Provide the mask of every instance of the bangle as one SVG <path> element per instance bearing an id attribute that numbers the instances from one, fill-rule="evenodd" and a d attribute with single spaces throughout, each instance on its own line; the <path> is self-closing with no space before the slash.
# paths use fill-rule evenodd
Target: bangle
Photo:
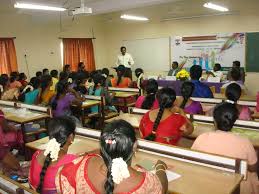
<path id="1" fill-rule="evenodd" d="M 155 171 L 157 172 L 156 173 L 160 171 L 164 171 L 162 172 L 166 173 L 166 170 L 164 169 L 159 169 Z"/>
<path id="2" fill-rule="evenodd" d="M 157 169 L 157 167 L 161 166 L 165 169 L 167 169 L 165 165 L 163 164 L 157 164 L 156 166 L 155 164 L 155 169 Z"/>

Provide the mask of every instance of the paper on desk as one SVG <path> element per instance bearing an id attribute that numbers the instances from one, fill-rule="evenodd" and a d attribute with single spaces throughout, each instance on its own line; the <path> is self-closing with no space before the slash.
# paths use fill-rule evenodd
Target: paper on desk
<path id="1" fill-rule="evenodd" d="M 181 177 L 182 176 L 172 171 L 168 170 L 166 170 L 166 173 L 168 181 L 169 182 L 173 181 Z M 155 174 L 155 171 L 151 171 L 151 172 Z"/>

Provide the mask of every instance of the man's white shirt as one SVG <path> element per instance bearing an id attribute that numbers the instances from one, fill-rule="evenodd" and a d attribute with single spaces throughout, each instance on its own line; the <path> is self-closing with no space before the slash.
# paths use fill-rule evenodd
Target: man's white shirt
<path id="1" fill-rule="evenodd" d="M 117 62 L 117 66 L 122 65 L 123 65 L 128 68 L 132 68 L 131 67 L 134 63 L 134 61 L 132 57 L 129 53 L 124 54 L 126 55 L 118 55 Z M 130 65 L 129 63 L 130 61 Z"/>

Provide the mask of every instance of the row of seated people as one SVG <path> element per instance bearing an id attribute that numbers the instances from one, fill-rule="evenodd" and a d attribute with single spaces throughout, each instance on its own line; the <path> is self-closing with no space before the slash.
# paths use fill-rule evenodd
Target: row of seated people
<path id="1" fill-rule="evenodd" d="M 159 109 L 155 109 L 146 114 L 143 118 L 141 122 L 140 130 L 143 138 L 146 138 L 150 140 L 161 140 L 165 143 L 172 142 L 172 144 L 177 144 L 177 142 L 183 133 L 188 134 L 192 132 L 193 128 L 192 124 L 185 116 L 184 111 L 178 108 L 173 105 L 176 98 L 175 92 L 171 89 L 165 88 L 158 92 L 157 97 Z M 226 155 L 230 155 L 238 158 L 247 159 L 252 168 L 256 163 L 257 159 L 251 143 L 241 138 L 232 135 L 232 134 L 223 132 L 219 133 L 227 139 L 223 147 L 216 145 L 211 147 L 220 149 L 221 154 Z M 234 104 L 229 103 L 225 103 L 218 106 L 221 107 L 220 112 L 216 117 L 217 108 L 215 108 L 214 113 L 214 117 L 216 124 L 216 129 L 227 131 L 231 129 L 236 119 L 238 118 L 239 112 Z M 70 188 L 74 187 L 75 188 L 80 186 L 80 181 L 69 180 L 69 184 L 64 184 L 63 187 L 65 187 L 68 185 L 75 184 Z M 105 140 L 105 143 L 110 144 L 115 146 L 117 141 L 113 142 L 113 138 Z M 162 132 L 162 131 L 172 125 L 174 126 L 172 130 L 174 134 L 171 134 L 171 131 Z M 231 149 L 227 147 L 230 146 L 237 148 L 238 146 L 238 153 L 234 152 L 232 154 Z M 67 171 L 71 173 L 71 168 L 75 167 L 77 173 L 77 167 L 73 166 L 68 167 Z M 164 121 L 168 121 L 166 120 L 171 120 L 170 125 L 166 124 L 164 126 Z M 42 156 L 44 161 L 41 166 L 45 163 L 46 156 Z M 105 187 L 100 187 L 95 190 L 100 191 Z M 222 140 L 216 140 L 214 141 L 222 143 Z M 254 187 L 249 187 L 250 189 L 254 189 Z M 205 139 L 200 138 L 203 142 Z M 55 131 L 51 126 L 51 130 Z M 58 163 L 53 162 L 53 165 Z M 159 186 L 159 183 L 154 185 Z M 229 141 L 231 137 L 233 140 Z M 234 141 L 235 146 L 232 145 Z M 232 141 L 231 145 L 228 144 Z M 176 112 L 181 114 L 175 114 Z M 55 150 L 54 148 L 49 150 Z M 47 181 L 51 181 L 48 178 Z M 55 177 L 52 176 L 54 180 Z M 77 176 L 73 176 L 74 178 Z M 246 189 L 246 193 L 248 193 Z M 222 152 L 227 151 L 224 153 Z"/>
<path id="2" fill-rule="evenodd" d="M 200 102 L 191 99 L 192 96 L 195 89 L 195 84 L 191 82 L 187 81 L 189 82 L 184 82 L 181 87 L 181 96 L 178 96 L 174 103 L 174 105 L 175 105 L 183 109 L 185 113 L 192 114 L 204 114 L 210 116 L 212 116 L 213 108 L 209 107 L 210 108 L 205 107 L 203 108 Z M 146 109 L 154 109 L 159 108 L 159 106 L 158 99 L 156 98 L 159 90 L 158 89 L 158 84 L 156 80 L 152 79 L 151 79 L 147 81 L 143 87 L 144 90 L 146 95 L 144 96 L 140 96 L 137 100 L 135 104 L 136 109 L 137 108 Z M 238 105 L 237 103 L 241 97 L 242 91 L 241 87 L 237 84 L 236 83 L 232 83 L 227 86 L 227 87 L 225 91 L 225 95 L 226 99 L 227 102 L 235 104 L 239 111 L 239 119 L 242 120 L 252 120 L 252 113 L 253 113 L 248 106 L 242 105 Z"/>
<path id="3" fill-rule="evenodd" d="M 156 171 L 155 175 L 138 168 L 130 165 L 130 162 L 136 148 L 136 137 L 135 130 L 128 122 L 121 120 L 117 120 L 107 125 L 101 134 L 100 141 L 100 150 L 96 150 L 81 156 L 67 154 L 69 146 L 72 144 L 74 137 L 75 123 L 68 118 L 60 117 L 51 120 L 48 125 L 50 140 L 45 151 L 36 151 L 32 158 L 29 176 L 29 181 L 32 188 L 42 193 L 54 192 L 65 193 L 76 193 L 80 191 L 87 193 L 166 193 L 168 183 L 165 176 L 166 164 L 160 161 L 156 165 Z M 241 185 L 241 194 L 258 193 L 258 181 L 256 172 L 257 156 L 252 144 L 245 138 L 233 134 L 230 131 L 238 117 L 239 112 L 233 104 L 225 102 L 218 105 L 214 110 L 213 115 L 216 131 L 203 134 L 197 138 L 191 149 L 247 160 L 249 166 L 248 179 L 243 181 Z M 193 128 L 192 124 L 181 109 L 172 107 L 175 98 L 174 91 L 169 88 L 165 88 L 160 91 L 158 100 L 161 108 L 152 110 L 145 115 L 141 121 L 140 130 L 142 137 L 148 140 L 166 143 L 171 140 L 175 145 L 183 133 L 188 134 L 192 132 Z M 174 132 L 165 131 L 166 128 L 171 127 L 166 124 L 168 120 L 171 120 L 170 125 L 174 125 Z"/>

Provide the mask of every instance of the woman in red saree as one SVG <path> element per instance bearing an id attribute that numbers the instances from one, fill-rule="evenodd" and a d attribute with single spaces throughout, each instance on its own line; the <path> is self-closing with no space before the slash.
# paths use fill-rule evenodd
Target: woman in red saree
<path id="1" fill-rule="evenodd" d="M 153 174 L 144 170 L 138 171 L 130 166 L 131 160 L 137 145 L 136 142 L 135 130 L 130 124 L 122 120 L 118 120 L 109 124 L 102 132 L 100 140 L 100 154 L 90 154 L 79 158 L 61 168 L 56 176 L 57 193 L 72 194 L 76 193 L 97 194 L 103 193 L 110 194 L 114 193 L 119 194 L 151 194 L 162 194 L 166 193 L 168 183 L 165 172 L 166 168 L 166 164 L 160 161 L 156 164 L 156 174 Z"/>

